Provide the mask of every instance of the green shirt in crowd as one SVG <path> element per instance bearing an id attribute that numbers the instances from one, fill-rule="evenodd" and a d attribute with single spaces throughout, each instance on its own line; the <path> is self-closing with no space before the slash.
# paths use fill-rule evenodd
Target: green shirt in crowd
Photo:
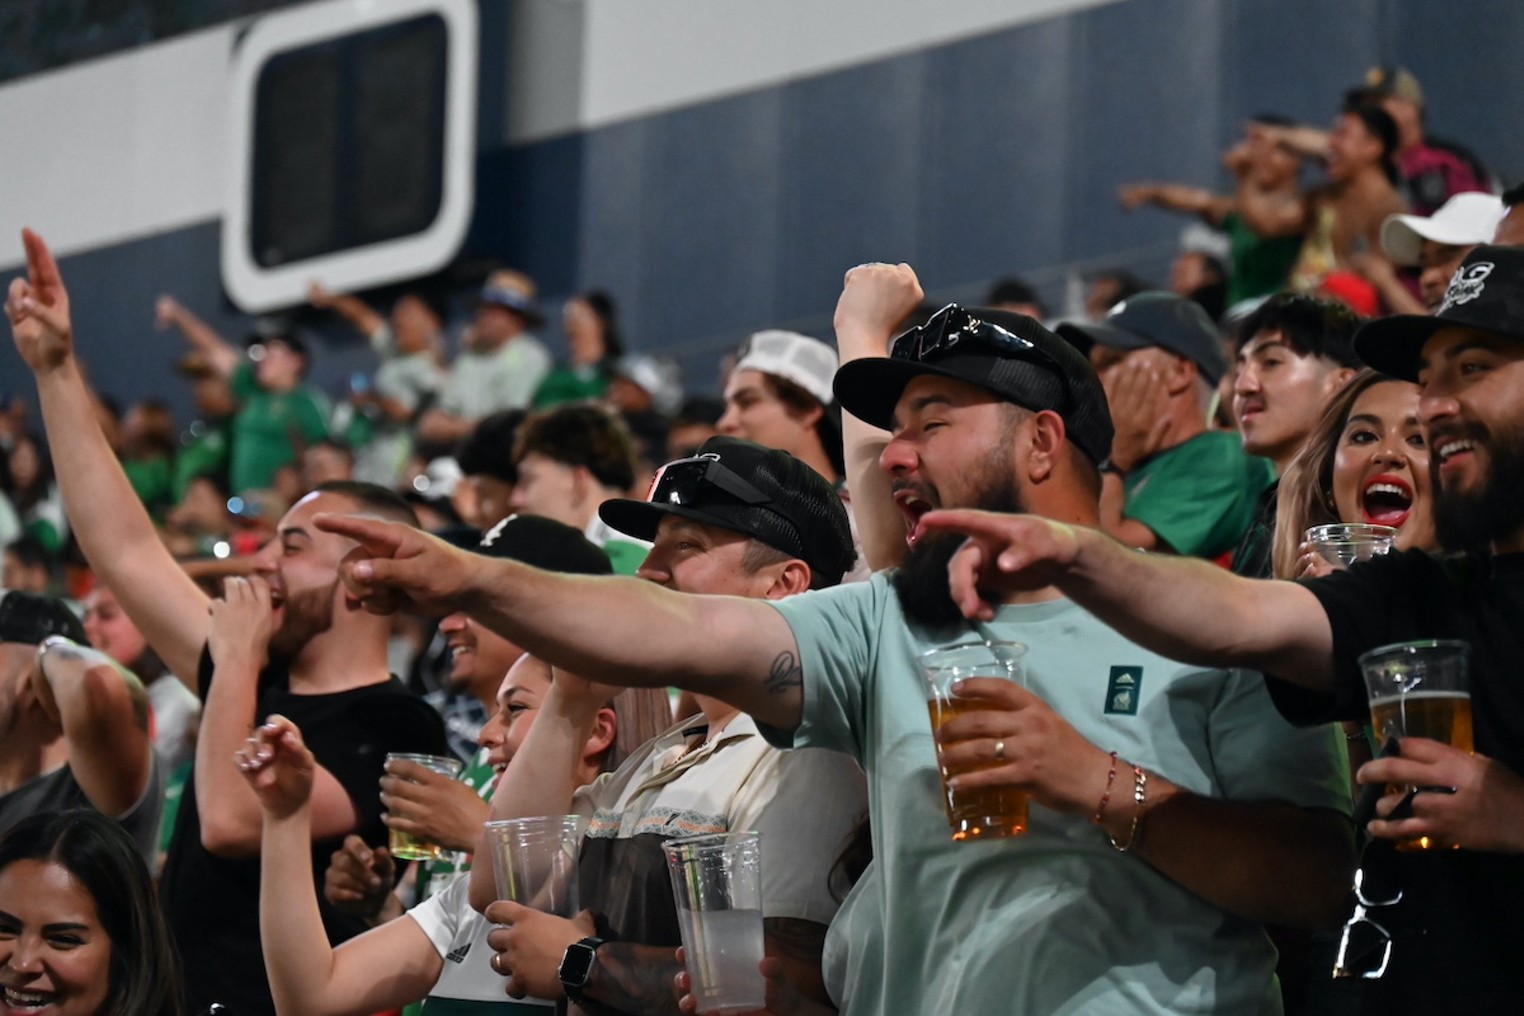
<path id="1" fill-rule="evenodd" d="M 269 488 L 279 468 L 296 462 L 299 448 L 328 436 L 329 404 L 323 393 L 303 384 L 287 392 L 273 393 L 259 386 L 251 364 L 243 364 L 233 373 L 232 389 L 241 406 L 233 418 L 230 481 L 233 493 L 241 494 L 252 489 Z"/>
<path id="2" fill-rule="evenodd" d="M 1237 434 L 1210 430 L 1159 454 L 1126 476 L 1123 516 L 1141 522 L 1179 555 L 1215 558 L 1237 547 L 1253 519 L 1259 497 L 1274 480 L 1274 469 L 1269 460 L 1246 453 Z"/>

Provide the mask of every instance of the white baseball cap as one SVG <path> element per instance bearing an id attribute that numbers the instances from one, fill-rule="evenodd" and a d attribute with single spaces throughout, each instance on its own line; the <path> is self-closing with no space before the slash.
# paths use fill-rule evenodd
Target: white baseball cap
<path id="1" fill-rule="evenodd" d="M 1403 266 L 1418 266 L 1424 239 L 1451 246 L 1467 246 L 1491 242 L 1497 225 L 1506 211 L 1500 198 L 1492 194 L 1480 192 L 1465 192 L 1453 196 L 1429 217 L 1406 214 L 1395 214 L 1387 217 L 1381 228 L 1381 246 L 1393 263 Z"/>
<path id="2" fill-rule="evenodd" d="M 839 363 L 836 351 L 826 343 L 802 334 L 781 330 L 765 330 L 753 334 L 743 348 L 733 371 L 753 370 L 783 378 L 803 388 L 823 404 L 828 405 L 834 401 L 832 382 Z"/>

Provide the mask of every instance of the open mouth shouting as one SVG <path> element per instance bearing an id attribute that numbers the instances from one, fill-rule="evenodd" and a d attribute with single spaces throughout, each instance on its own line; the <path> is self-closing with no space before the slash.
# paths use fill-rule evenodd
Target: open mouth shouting
<path id="1" fill-rule="evenodd" d="M 918 485 L 907 482 L 895 483 L 893 490 L 893 500 L 905 520 L 907 545 L 914 546 L 918 538 L 919 519 L 937 507 L 932 500 L 935 496 L 930 494 Z"/>
<path id="2" fill-rule="evenodd" d="M 1412 486 L 1407 480 L 1393 474 L 1380 474 L 1366 480 L 1361 490 L 1359 504 L 1361 515 L 1366 523 L 1400 528 L 1408 519 L 1413 509 L 1414 497 Z"/>

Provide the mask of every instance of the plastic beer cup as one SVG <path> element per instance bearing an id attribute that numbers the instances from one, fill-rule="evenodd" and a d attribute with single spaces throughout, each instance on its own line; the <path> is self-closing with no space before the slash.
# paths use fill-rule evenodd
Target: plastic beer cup
<path id="1" fill-rule="evenodd" d="M 971 677 L 991 677 L 1022 683 L 1020 661 L 1027 648 L 1020 643 L 992 640 L 966 643 L 932 650 L 921 655 L 918 662 L 924 680 L 933 735 L 955 716 L 988 708 L 984 702 L 956 698 L 950 690 L 955 682 Z M 1028 822 L 1029 794 L 1012 788 L 991 788 L 957 791 L 948 788 L 948 779 L 957 774 L 1002 765 L 1001 759 L 939 771 L 945 805 L 954 841 L 1018 836 L 1025 832 Z"/>
<path id="2" fill-rule="evenodd" d="M 1392 527 L 1370 524 L 1337 523 L 1312 527 L 1307 530 L 1304 537 L 1325 561 L 1338 567 L 1346 567 L 1357 561 L 1388 553 L 1393 549 L 1398 530 Z"/>
<path id="3" fill-rule="evenodd" d="M 515 902 L 563 917 L 574 917 L 579 911 L 577 866 L 583 820 L 576 815 L 554 815 L 485 822 L 487 837 L 492 846 L 495 882 L 498 898 Z"/>
<path id="4" fill-rule="evenodd" d="M 663 848 L 668 864 L 693 993 L 701 1013 L 740 1013 L 761 1010 L 765 1003 L 765 983 L 758 967 L 764 952 L 759 833 L 743 832 L 686 837 L 664 841 Z"/>
<path id="5" fill-rule="evenodd" d="M 414 834 L 391 828 L 389 832 L 389 850 L 394 857 L 410 861 L 419 860 L 433 861 L 442 859 L 446 852 L 442 847 Z M 452 779 L 457 778 L 463 766 L 459 758 L 403 753 L 389 753 L 386 757 L 387 763 L 395 760 L 410 762 Z"/>
<path id="6" fill-rule="evenodd" d="M 1474 751 L 1472 710 L 1468 686 L 1469 644 L 1454 640 L 1424 640 L 1383 646 L 1368 651 L 1359 658 L 1368 694 L 1373 726 L 1378 741 L 1384 742 L 1391 737 L 1424 737 L 1469 753 Z M 1428 849 L 1437 845 L 1427 836 L 1399 843 L 1397 848 L 1407 850 Z M 1387 793 L 1405 793 L 1413 788 L 1388 786 Z"/>

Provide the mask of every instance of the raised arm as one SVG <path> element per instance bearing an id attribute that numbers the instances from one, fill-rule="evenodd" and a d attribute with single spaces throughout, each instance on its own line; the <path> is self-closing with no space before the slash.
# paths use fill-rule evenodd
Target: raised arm
<path id="1" fill-rule="evenodd" d="M 159 297 L 156 304 L 156 325 L 161 331 L 172 327 L 180 332 L 195 351 L 205 357 L 208 364 L 221 376 L 230 377 L 236 369 L 241 358 L 237 349 L 212 328 L 180 303 L 175 297 L 166 294 Z"/>
<path id="2" fill-rule="evenodd" d="M 798 648 L 783 616 L 761 600 L 677 593 L 641 579 L 558 575 L 507 560 L 485 560 L 411 527 L 357 516 L 321 514 L 313 519 L 318 528 L 355 538 L 361 545 L 342 565 L 341 574 L 352 594 L 374 612 L 389 612 L 407 603 L 420 612 L 435 614 L 460 609 L 540 659 L 602 683 L 630 687 L 678 687 L 719 698 L 769 724 L 790 730 L 799 724 L 802 703 Z"/>
<path id="3" fill-rule="evenodd" d="M 840 363 L 861 359 L 887 356 L 894 330 L 923 299 L 923 289 L 909 264 L 868 263 L 848 270 L 834 316 Z M 847 479 L 863 554 L 870 568 L 876 571 L 897 565 L 906 553 L 904 521 L 894 505 L 888 476 L 879 468 L 879 458 L 889 438 L 888 433 L 843 411 L 842 422 Z"/>
<path id="4" fill-rule="evenodd" d="M 949 565 L 952 593 L 966 617 L 992 620 L 994 602 L 1011 593 L 1055 586 L 1130 640 L 1173 659 L 1205 666 L 1254 668 L 1315 689 L 1328 689 L 1333 682 L 1332 635 L 1328 620 L 1312 593 L 1293 582 L 1241 578 L 1205 561 L 1136 552 L 1093 529 L 1071 526 L 1034 516 L 962 510 L 928 512 L 919 522 L 922 530 L 959 532 L 969 538 Z"/>
<path id="5" fill-rule="evenodd" d="M 1207 189 L 1183 184 L 1155 182 L 1145 182 L 1124 185 L 1118 189 L 1118 201 L 1128 212 L 1149 204 L 1174 212 L 1197 215 L 1212 225 L 1219 225 L 1233 208 L 1233 198 L 1215 194 Z"/>
<path id="6" fill-rule="evenodd" d="M 196 797 L 201 823 L 200 834 L 206 850 L 223 857 L 253 857 L 261 848 L 261 807 L 255 793 L 226 761 L 240 746 L 257 720 L 257 686 L 273 627 L 268 583 L 260 576 L 228 579 L 224 599 L 213 602 L 210 647 L 214 663 L 214 678 L 206 700 L 196 746 Z M 347 793 L 330 772 L 315 763 L 309 822 L 314 839 L 341 837 L 355 828 L 359 817 Z M 310 843 L 305 854 L 310 874 Z"/>
<path id="7" fill-rule="evenodd" d="M 262 813 L 260 924 L 266 969 L 277 1010 L 283 1016 L 360 1016 L 393 1008 L 424 996 L 438 979 L 444 962 L 420 926 L 412 920 L 394 920 L 346 943 L 336 950 L 330 946 L 318 906 L 310 860 L 312 828 L 310 801 L 317 766 L 294 724 L 284 717 L 272 716 L 237 752 L 237 766 L 224 759 L 221 766 L 241 773 L 249 794 L 258 798 Z"/>
<path id="8" fill-rule="evenodd" d="M 345 319 L 349 324 L 368 338 L 372 336 L 385 325 L 385 319 L 366 303 L 353 295 L 332 293 L 315 281 L 308 288 L 308 300 L 315 308 L 333 311 Z"/>
<path id="9" fill-rule="evenodd" d="M 207 599 L 167 552 L 98 425 L 91 398 L 74 356 L 69 297 L 53 257 L 40 236 L 24 230 L 29 278 L 12 280 L 6 307 L 18 351 L 36 376 L 45 427 L 58 482 L 73 531 L 92 568 L 118 593 L 124 608 L 166 665 L 195 690 L 196 664 L 208 630 Z"/>
<path id="10" fill-rule="evenodd" d="M 148 730 L 149 707 L 146 693 L 139 679 L 100 652 L 57 635 L 43 643 L 38 660 L 37 689 L 42 707 L 60 723 L 69 746 L 69 767 L 82 790 L 100 812 L 117 818 L 126 814 L 142 800 L 152 772 L 151 743 Z"/>

